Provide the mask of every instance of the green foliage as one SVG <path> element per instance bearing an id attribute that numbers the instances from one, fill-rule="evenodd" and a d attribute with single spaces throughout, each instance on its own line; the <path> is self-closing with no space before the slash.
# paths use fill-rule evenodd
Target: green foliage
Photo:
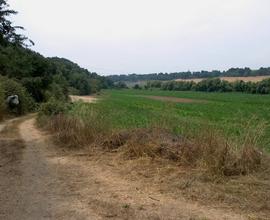
<path id="1" fill-rule="evenodd" d="M 114 86 L 115 89 L 126 89 L 129 87 L 125 84 L 127 83 L 121 82 L 117 82 L 119 83 L 115 83 Z"/>
<path id="2" fill-rule="evenodd" d="M 141 88 L 139 84 L 135 84 L 133 87 L 133 89 L 141 89 Z"/>
<path id="3" fill-rule="evenodd" d="M 66 97 L 68 95 L 68 91 L 73 89 L 77 91 L 79 95 L 88 95 L 98 91 L 108 84 L 106 79 L 94 73 L 91 73 L 87 70 L 80 67 L 76 64 L 66 59 L 54 58 L 45 58 L 39 54 L 28 49 L 11 45 L 6 46 L 0 46 L 0 64 L 1 74 L 9 77 L 10 78 L 15 78 L 22 81 L 22 83 L 35 100 L 37 102 L 45 102 L 48 94 L 46 91 L 50 91 L 52 87 L 55 88 L 56 86 L 50 84 L 57 84 L 62 87 L 63 93 Z"/>
<path id="4" fill-rule="evenodd" d="M 216 92 L 229 92 L 233 91 L 232 84 L 226 81 L 222 80 L 218 79 L 220 78 L 215 78 L 213 79 L 209 79 L 203 80 L 198 83 L 195 85 L 194 86 L 196 91 Z"/>
<path id="5" fill-rule="evenodd" d="M 108 88 L 111 84 L 107 78 L 99 76 L 95 73 L 92 73 L 87 70 L 80 67 L 76 64 L 68 60 L 67 59 L 54 57 L 55 58 L 48 58 L 49 62 L 53 65 L 54 69 L 54 73 L 58 75 L 61 75 L 62 79 L 62 83 L 64 79 L 67 83 L 69 87 L 72 87 L 79 91 L 80 96 L 81 95 L 88 95 L 96 92 L 103 88 Z"/>
<path id="6" fill-rule="evenodd" d="M 14 80 L 6 78 L 7 77 L 0 77 L 0 78 L 4 93 L 4 98 L 6 99 L 8 96 L 13 95 L 18 95 L 20 103 L 18 107 L 14 109 L 9 109 L 10 112 L 15 113 L 19 115 L 21 115 L 34 110 L 35 106 L 34 100 L 33 99 L 23 86 L 18 82 Z"/>
<path id="7" fill-rule="evenodd" d="M 270 79 L 265 79 L 267 80 L 264 80 L 260 82 L 257 83 L 256 88 L 256 93 L 263 94 L 269 94 L 270 92 Z"/>
<path id="8" fill-rule="evenodd" d="M 0 121 L 3 119 L 5 106 L 4 102 L 5 104 L 5 100 L 4 89 L 2 84 L 0 81 Z"/>
<path id="9" fill-rule="evenodd" d="M 212 78 L 210 79 L 206 79 L 196 83 L 192 81 L 167 81 L 169 82 L 152 81 L 148 82 L 146 86 L 147 89 L 152 88 L 161 88 L 162 90 L 177 91 L 190 91 L 213 92 L 240 92 L 258 94 L 269 94 L 270 92 L 270 79 L 267 79 L 257 83 L 240 81 L 232 82 L 225 81 L 218 78 Z"/>
<path id="10" fill-rule="evenodd" d="M 41 104 L 39 114 L 41 116 L 52 116 L 57 115 L 63 113 L 67 111 L 69 107 L 69 104 L 66 102 L 58 100 L 54 98 L 52 98 L 48 100 L 48 102 Z"/>
<path id="11" fill-rule="evenodd" d="M 25 43 L 28 38 L 23 35 L 16 33 L 17 29 L 24 30 L 24 28 L 20 26 L 14 26 L 10 20 L 8 18 L 9 16 L 17 14 L 17 12 L 13 10 L 9 9 L 9 6 L 6 0 L 0 0 L 0 44 L 4 44 L 11 43 L 15 45 L 24 46 L 29 46 Z M 34 43 L 30 40 L 28 41 L 32 44 Z"/>
<path id="12" fill-rule="evenodd" d="M 40 77 L 26 77 L 28 78 L 24 78 L 21 80 L 22 84 L 26 89 L 29 93 L 34 99 L 37 102 L 41 102 L 43 101 L 45 97 L 44 96 L 44 91 L 46 88 L 46 86 L 45 86 L 42 78 Z"/>

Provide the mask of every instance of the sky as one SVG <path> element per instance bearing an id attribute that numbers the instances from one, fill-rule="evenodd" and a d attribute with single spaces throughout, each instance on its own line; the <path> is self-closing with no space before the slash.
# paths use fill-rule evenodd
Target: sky
<path id="1" fill-rule="evenodd" d="M 249 67 L 253 69 L 270 66 L 270 0 L 264 0 L 75 0 L 7 0 L 11 7 L 20 13 L 13 18 L 15 24 L 26 27 L 25 34 L 35 42 L 33 49 L 46 56 L 53 56 L 64 57 L 73 61 L 92 72 L 97 72 L 104 75 L 115 74 L 169 72 L 211 70 L 224 70 L 234 67 Z"/>

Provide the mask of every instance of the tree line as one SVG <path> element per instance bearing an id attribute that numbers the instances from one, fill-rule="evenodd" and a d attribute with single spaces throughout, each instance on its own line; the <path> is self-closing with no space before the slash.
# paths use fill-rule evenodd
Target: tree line
<path id="1" fill-rule="evenodd" d="M 197 83 L 193 81 L 170 81 L 166 82 L 158 81 L 148 81 L 146 85 L 143 87 L 136 84 L 133 89 L 140 89 L 144 88 L 146 89 L 157 88 L 162 90 L 177 91 L 191 91 L 214 92 L 239 92 L 257 94 L 270 94 L 270 79 L 266 79 L 259 82 L 245 82 L 240 80 L 234 82 L 230 82 L 217 78 L 205 79 Z"/>
<path id="2" fill-rule="evenodd" d="M 270 75 L 270 67 L 268 68 L 261 68 L 257 70 L 250 70 L 252 69 L 245 67 L 247 68 L 232 68 L 226 71 L 220 71 L 216 70 L 212 71 L 205 71 L 193 72 L 189 71 L 185 72 L 161 73 L 142 74 L 138 74 L 118 75 L 114 75 L 108 76 L 106 77 L 114 82 L 126 81 L 124 82 L 136 82 L 141 81 L 158 80 L 163 81 L 179 79 L 184 79 L 205 78 L 230 77 L 240 77 L 257 76 L 261 76 Z"/>

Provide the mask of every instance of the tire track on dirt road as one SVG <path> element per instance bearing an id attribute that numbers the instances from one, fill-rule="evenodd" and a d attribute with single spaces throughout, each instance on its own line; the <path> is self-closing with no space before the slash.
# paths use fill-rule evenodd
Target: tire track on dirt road
<path id="1" fill-rule="evenodd" d="M 49 149 L 50 143 L 46 141 L 46 136 L 34 127 L 34 118 L 31 118 L 24 121 L 18 125 L 19 131 L 18 136 L 23 139 L 23 145 L 19 145 L 14 148 L 12 153 L 20 154 L 17 160 L 7 166 L 1 168 L 1 183 L 0 187 L 1 191 L 0 202 L 1 202 L 0 213 L 0 219 L 11 220 L 63 219 L 102 219 L 95 215 L 94 212 L 87 207 L 87 209 L 77 201 L 76 196 L 70 193 L 70 189 L 66 188 L 65 179 L 58 170 L 56 165 L 49 163 L 48 158 L 51 153 Z"/>

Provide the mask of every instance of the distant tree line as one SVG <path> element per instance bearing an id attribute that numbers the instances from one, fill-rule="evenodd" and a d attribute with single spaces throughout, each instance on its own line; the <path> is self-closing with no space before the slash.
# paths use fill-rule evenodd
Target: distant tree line
<path id="1" fill-rule="evenodd" d="M 162 90 L 179 91 L 191 91 L 214 92 L 240 92 L 256 94 L 270 94 L 270 79 L 266 79 L 259 82 L 245 82 L 240 80 L 234 82 L 230 82 L 216 78 L 206 79 L 196 83 L 193 81 L 170 81 L 166 82 L 158 81 L 150 81 L 143 87 L 146 89 L 157 88 Z M 134 85 L 134 89 L 140 88 L 139 85 Z"/>
<path id="2" fill-rule="evenodd" d="M 205 78 L 230 77 L 238 77 L 257 76 L 270 75 L 270 67 L 268 68 L 261 68 L 257 70 L 252 70 L 249 68 L 232 68 L 226 71 L 220 71 L 216 70 L 212 71 L 208 71 L 190 72 L 191 71 L 184 72 L 162 73 L 140 74 L 118 75 L 114 75 L 108 76 L 106 77 L 114 82 L 126 81 L 124 82 L 133 82 L 144 81 L 155 80 L 166 81 L 178 79 L 184 79 Z"/>

